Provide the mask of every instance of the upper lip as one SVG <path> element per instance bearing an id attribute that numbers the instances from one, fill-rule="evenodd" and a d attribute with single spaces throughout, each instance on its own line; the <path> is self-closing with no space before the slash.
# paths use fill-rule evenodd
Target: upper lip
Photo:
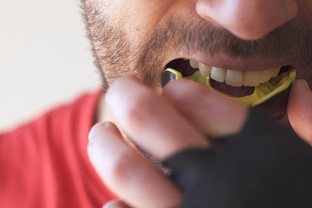
<path id="1" fill-rule="evenodd" d="M 171 61 L 180 58 L 188 59 L 196 61 L 205 64 L 216 67 L 241 71 L 250 71 L 263 70 L 275 68 L 280 68 L 287 65 L 290 65 L 295 66 L 289 61 L 291 60 L 285 60 L 279 59 L 276 57 L 259 57 L 259 56 L 244 58 L 230 57 L 224 54 L 215 54 L 212 56 L 207 55 L 202 53 L 197 53 L 187 56 L 182 56 L 174 58 L 168 61 Z"/>

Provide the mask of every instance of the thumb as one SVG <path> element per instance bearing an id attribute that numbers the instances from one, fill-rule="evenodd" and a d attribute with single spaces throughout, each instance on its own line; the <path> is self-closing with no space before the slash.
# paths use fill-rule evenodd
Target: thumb
<path id="1" fill-rule="evenodd" d="M 294 84 L 291 91 L 289 99 L 288 108 L 287 110 L 290 124 L 296 133 L 303 139 L 311 145 L 312 145 L 312 93 L 306 81 L 304 80 L 297 80 Z"/>

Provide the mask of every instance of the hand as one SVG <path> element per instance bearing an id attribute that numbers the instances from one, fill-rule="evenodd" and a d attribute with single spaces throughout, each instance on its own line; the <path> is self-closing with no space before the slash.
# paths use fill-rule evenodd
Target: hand
<path id="1" fill-rule="evenodd" d="M 121 126 L 133 139 L 137 143 L 160 159 L 165 158 L 174 153 L 190 147 L 209 148 L 209 143 L 203 137 L 207 134 L 214 136 L 222 136 L 239 131 L 246 119 L 246 108 L 235 102 L 198 85 L 184 80 L 169 84 L 165 90 L 164 96 L 160 97 L 151 90 L 143 86 L 133 79 L 122 79 L 112 86 L 107 97 L 108 103 Z M 123 200 L 136 207 L 173 207 L 181 201 L 181 195 L 177 188 L 136 152 L 125 144 L 118 129 L 112 124 L 100 124 L 93 129 L 90 138 L 92 142 L 89 149 L 91 159 L 105 182 Z M 312 99 L 311 93 L 303 81 L 297 81 L 293 87 L 288 110 L 289 120 L 298 135 L 307 141 L 311 141 L 309 125 L 312 117 L 310 108 Z M 124 203 L 114 202 L 105 206 L 112 208 L 123 208 L 128 206 Z M 127 92 L 123 89 L 132 89 Z M 146 142 L 146 138 L 151 139 Z M 151 185 L 146 188 L 146 184 Z M 228 116 L 219 116 L 224 114 Z"/>
<path id="2" fill-rule="evenodd" d="M 228 98 L 190 81 L 180 80 L 169 84 L 165 89 L 164 95 L 160 96 L 152 90 L 144 86 L 132 78 L 122 78 L 113 84 L 107 94 L 107 103 L 121 128 L 138 144 L 160 160 L 164 159 L 177 152 L 193 147 L 209 149 L 210 145 L 205 135 L 220 136 L 238 132 L 244 123 L 247 116 L 247 108 L 236 101 Z M 176 207 L 181 201 L 181 194 L 174 184 L 139 154 L 125 143 L 118 129 L 110 123 L 96 125 L 90 133 L 89 155 L 98 172 L 107 186 L 123 200 L 133 207 Z"/>
<path id="3" fill-rule="evenodd" d="M 301 138 L 302 138 L 312 146 L 312 93 L 306 81 L 302 80 L 298 81 L 296 81 L 293 86 L 290 96 L 288 107 L 287 112 L 288 110 L 288 115 L 289 121 L 292 127 Z"/>
<path id="4" fill-rule="evenodd" d="M 123 79 L 114 84 L 108 94 L 108 103 L 122 128 L 132 137 L 134 141 L 156 156 L 161 160 L 179 151 L 192 147 L 209 148 L 209 144 L 204 135 L 221 136 L 238 132 L 243 125 L 247 116 L 247 109 L 239 103 L 208 90 L 196 84 L 183 80 L 170 84 L 165 90 L 164 96 L 160 97 L 151 90 L 130 79 Z M 116 127 L 111 124 L 96 126 L 92 132 L 90 137 L 93 142 L 89 149 L 90 157 L 106 184 L 122 199 L 135 207 L 172 207 L 178 204 L 182 196 L 172 183 L 160 174 L 154 174 L 159 172 L 138 154 L 126 145 Z M 308 103 L 298 101 L 303 95 L 306 99 L 310 92 L 301 88 L 304 86 L 295 84 L 291 96 L 296 96 L 292 102 L 293 106 L 303 105 Z M 292 124 L 299 135 L 308 130 L 307 126 L 298 130 L 299 123 L 295 126 L 290 118 Z M 143 188 L 147 183 L 152 186 Z M 131 89 L 131 91 L 124 92 L 124 89 Z M 124 207 L 120 205 L 114 206 L 110 207 Z M 288 112 L 295 112 L 289 108 Z M 132 103 L 126 102 L 133 99 Z M 303 109 L 306 113 L 309 109 Z M 121 156 L 126 154 L 131 156 Z"/>

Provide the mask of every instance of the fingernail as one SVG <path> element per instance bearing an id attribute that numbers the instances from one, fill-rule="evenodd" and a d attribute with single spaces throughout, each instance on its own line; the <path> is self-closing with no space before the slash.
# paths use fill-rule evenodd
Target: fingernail
<path id="1" fill-rule="evenodd" d="M 110 122 L 100 122 L 102 123 L 98 123 L 93 126 L 90 131 L 88 137 L 89 141 L 89 145 L 92 145 L 97 138 L 101 131 L 102 130 L 106 128 L 112 128 L 113 126 L 114 125 Z"/>
<path id="2" fill-rule="evenodd" d="M 303 89 L 309 92 L 311 92 L 311 90 L 309 86 L 307 81 L 302 79 L 303 80 L 298 80 L 297 79 L 296 84 L 302 87 L 301 89 Z"/>
<path id="3" fill-rule="evenodd" d="M 305 80 L 303 80 L 303 84 L 307 90 L 311 92 L 311 90 L 307 81 Z"/>

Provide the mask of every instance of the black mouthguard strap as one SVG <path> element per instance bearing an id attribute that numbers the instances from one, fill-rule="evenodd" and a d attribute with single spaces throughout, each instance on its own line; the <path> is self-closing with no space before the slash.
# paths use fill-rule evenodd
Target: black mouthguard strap
<path id="1" fill-rule="evenodd" d="M 248 121 L 243 129 L 239 134 L 218 139 L 214 142 L 211 150 L 195 149 L 190 149 L 176 154 L 167 159 L 164 163 L 171 171 L 171 178 L 180 188 L 184 194 L 184 200 L 181 206 L 183 208 L 265 208 L 308 208 L 312 207 L 312 148 L 296 135 L 292 129 L 281 125 L 266 117 L 259 110 L 251 109 Z"/>

